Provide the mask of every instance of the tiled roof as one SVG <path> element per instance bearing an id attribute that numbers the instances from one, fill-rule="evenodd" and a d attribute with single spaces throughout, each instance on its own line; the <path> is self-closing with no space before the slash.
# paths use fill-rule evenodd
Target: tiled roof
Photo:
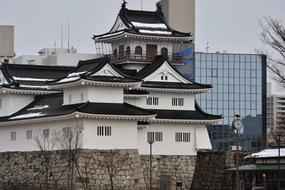
<path id="1" fill-rule="evenodd" d="M 4 117 L 0 117 L 0 122 L 15 121 L 20 120 L 35 119 L 49 117 L 61 116 L 71 114 L 75 112 L 86 114 L 107 115 L 133 116 L 150 116 L 155 115 L 154 113 L 134 106 L 126 103 L 118 104 L 120 103 L 94 103 L 88 102 L 76 104 L 67 105 L 63 105 L 63 94 L 59 93 L 55 94 L 44 95 L 36 97 L 35 101 L 30 104 L 21 110 L 15 113 L 10 116 Z"/>

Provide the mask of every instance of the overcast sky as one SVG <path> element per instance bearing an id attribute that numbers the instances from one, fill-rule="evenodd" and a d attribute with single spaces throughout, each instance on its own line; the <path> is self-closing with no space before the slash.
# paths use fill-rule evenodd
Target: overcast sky
<path id="1" fill-rule="evenodd" d="M 71 36 L 71 46 L 73 46 L 83 53 L 93 53 L 95 50 L 94 45 L 91 39 L 92 34 L 100 34 L 108 31 L 114 22 L 120 8 L 121 0 L 29 0 L 0 0 L 1 9 L 0 14 L 0 24 L 15 25 L 15 50 L 17 55 L 28 54 L 36 54 L 41 48 L 54 46 L 54 41 L 57 41 L 57 46 L 60 47 L 61 29 L 63 23 L 65 36 L 64 45 L 67 46 L 67 26 L 68 20 L 70 20 Z M 209 42 L 211 52 L 220 51 L 251 53 L 262 46 L 259 39 L 260 31 L 259 20 L 266 16 L 270 16 L 285 21 L 285 0 L 196 0 L 196 51 L 205 51 L 206 43 Z M 154 10 L 157 0 L 143 0 L 143 10 Z M 141 9 L 141 0 L 128 0 L 128 9 Z"/>

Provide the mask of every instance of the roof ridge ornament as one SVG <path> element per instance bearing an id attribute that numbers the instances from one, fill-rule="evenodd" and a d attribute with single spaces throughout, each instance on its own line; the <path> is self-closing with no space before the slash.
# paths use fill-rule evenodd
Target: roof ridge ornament
<path id="1" fill-rule="evenodd" d="M 157 2 L 156 4 L 156 8 L 157 12 L 162 12 L 162 6 L 160 2 Z"/>
<path id="2" fill-rule="evenodd" d="M 122 6 L 121 4 L 122 9 L 126 9 L 126 4 L 127 4 L 126 0 L 123 0 Z"/>

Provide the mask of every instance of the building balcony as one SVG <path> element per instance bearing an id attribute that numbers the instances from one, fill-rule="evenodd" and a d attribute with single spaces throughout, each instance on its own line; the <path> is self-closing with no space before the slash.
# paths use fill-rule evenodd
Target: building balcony
<path id="1" fill-rule="evenodd" d="M 133 63 L 151 63 L 156 60 L 155 59 L 156 55 L 140 54 L 133 54 L 119 55 L 109 54 L 105 56 L 107 56 L 111 58 L 111 62 L 115 64 Z M 173 55 L 168 55 L 168 59 L 171 64 L 178 65 L 183 65 L 183 56 L 178 55 L 180 54 L 175 54 Z"/>

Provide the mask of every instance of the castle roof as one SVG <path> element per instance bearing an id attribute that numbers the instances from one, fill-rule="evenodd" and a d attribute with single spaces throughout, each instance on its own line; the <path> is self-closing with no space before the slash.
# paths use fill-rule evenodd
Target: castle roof
<path id="1" fill-rule="evenodd" d="M 37 91 L 48 91 L 46 84 L 46 81 L 51 80 L 53 80 L 59 78 L 63 76 L 68 72 L 73 69 L 73 67 L 53 66 L 28 65 L 14 64 L 2 64 L 0 67 L 4 80 L 0 87 L 11 90 L 15 90 L 30 91 L 28 90 Z"/>
<path id="2" fill-rule="evenodd" d="M 156 11 L 145 11 L 131 10 L 127 9 L 125 4 L 123 3 L 122 7 L 119 13 L 116 21 L 114 25 L 110 31 L 104 34 L 98 35 L 94 35 L 93 38 L 97 41 L 103 41 L 109 39 L 120 37 L 127 35 L 134 36 L 134 35 L 143 36 L 163 37 L 174 38 L 189 38 L 190 41 L 191 33 L 186 33 L 180 32 L 173 29 L 168 25 L 163 14 L 159 4 Z"/>
<path id="3" fill-rule="evenodd" d="M 109 118 L 143 120 L 147 120 L 147 119 L 155 116 L 155 113 L 134 106 L 126 103 L 118 104 L 120 103 L 97 103 L 87 102 L 67 105 L 63 105 L 63 93 L 55 93 L 57 94 L 52 94 L 37 96 L 33 102 L 19 111 L 9 116 L 5 117 L 0 117 L 0 123 L 7 122 L 23 121 L 27 120 L 42 119 L 53 117 L 59 117 L 68 116 L 71 118 L 77 117 L 96 118 Z"/>

